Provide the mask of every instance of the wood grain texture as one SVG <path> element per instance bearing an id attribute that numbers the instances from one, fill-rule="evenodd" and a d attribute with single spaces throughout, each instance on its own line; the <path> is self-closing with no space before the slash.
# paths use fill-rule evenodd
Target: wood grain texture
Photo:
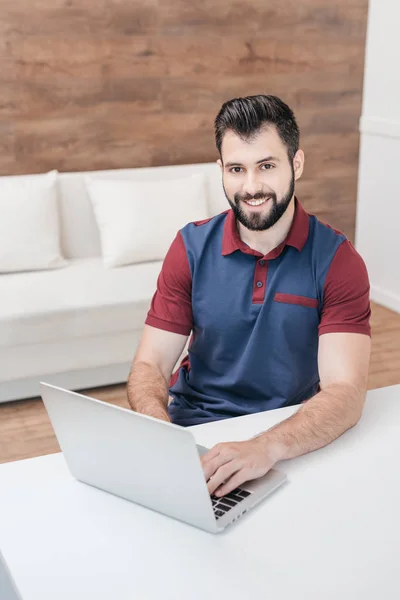
<path id="1" fill-rule="evenodd" d="M 212 161 L 217 158 L 214 140 L 213 121 L 222 103 L 230 98 L 260 93 L 271 93 L 281 97 L 295 110 L 301 130 L 301 144 L 306 154 L 306 170 L 297 192 L 306 207 L 353 239 L 354 235 L 360 116 L 368 0 L 340 0 L 330 5 L 323 0 L 286 0 L 256 0 L 242 4 L 234 0 L 33 0 L 2 0 L 0 10 L 0 174 L 36 173 L 54 169 L 69 171 L 148 166 Z"/>
<path id="2" fill-rule="evenodd" d="M 245 4 L 230 0 L 47 0 L 2 0 L 0 4 L 0 175 L 44 172 L 49 170 L 74 171 L 208 162 L 217 159 L 212 123 L 222 103 L 234 97 L 263 93 L 278 95 L 294 109 L 301 129 L 301 145 L 306 154 L 306 169 L 296 191 L 307 209 L 354 239 L 359 139 L 358 128 L 361 105 L 368 0 L 338 0 L 332 5 L 323 0 L 254 0 Z M 0 406 L 0 462 L 55 452 L 58 447 L 41 400 L 27 400 Z M 370 388 L 399 383 L 400 359 L 399 343 L 400 317 L 376 305 L 373 312 L 374 342 L 371 369 Z M 89 392 L 117 404 L 126 404 L 124 385 Z"/>
<path id="3" fill-rule="evenodd" d="M 45 409 L 40 398 L 0 404 L 0 463 L 53 453 L 60 451 L 59 447 Z M 368 389 L 374 389 L 400 383 L 400 315 L 373 303 L 372 308 L 372 349 Z M 126 389 L 125 384 L 87 390 L 86 394 L 108 402 L 129 408 L 126 397 Z"/>

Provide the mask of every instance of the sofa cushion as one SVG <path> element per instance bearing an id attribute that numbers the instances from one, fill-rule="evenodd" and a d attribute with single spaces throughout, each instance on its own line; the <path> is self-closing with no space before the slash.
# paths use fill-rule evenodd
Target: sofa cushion
<path id="1" fill-rule="evenodd" d="M 57 171 L 53 171 L 43 175 L 33 175 L 0 177 L 0 273 L 36 270 L 57 268 L 65 265 L 67 261 L 61 256 L 57 185 Z"/>
<path id="2" fill-rule="evenodd" d="M 61 172 L 58 179 L 60 198 L 61 232 L 62 246 L 65 258 L 86 258 L 101 255 L 100 237 L 92 205 L 85 182 L 85 177 L 89 176 L 93 179 L 112 179 L 116 181 L 139 181 L 144 182 L 176 179 L 189 177 L 193 174 L 202 174 L 206 176 L 207 199 L 209 203 L 207 209 L 209 216 L 213 216 L 229 208 L 221 183 L 221 170 L 215 162 L 183 165 L 108 170 L 102 171 L 80 172 L 69 173 Z M 189 221 L 194 220 L 191 215 Z"/>
<path id="3" fill-rule="evenodd" d="M 1 303 L 0 326 L 0 346 L 11 346 L 69 339 L 113 332 L 142 329 L 161 267 L 161 261 L 138 264 L 110 270 L 105 269 L 101 257 L 70 260 L 67 266 L 61 270 L 41 271 L 0 275 L 0 293 Z"/>
<path id="4" fill-rule="evenodd" d="M 188 177 L 170 180 L 148 181 L 131 181 L 85 177 L 100 234 L 103 260 L 106 267 L 111 268 L 123 265 L 135 264 L 150 261 L 163 260 L 178 230 L 191 221 L 199 221 L 209 217 L 206 189 L 206 179 L 204 174 L 195 174 Z"/>

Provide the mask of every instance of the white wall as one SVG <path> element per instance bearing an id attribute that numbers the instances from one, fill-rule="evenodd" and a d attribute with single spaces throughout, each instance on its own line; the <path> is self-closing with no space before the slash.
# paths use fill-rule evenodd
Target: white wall
<path id="1" fill-rule="evenodd" d="M 360 123 L 361 139 L 356 230 L 356 246 L 366 262 L 371 281 L 371 297 L 375 301 L 400 313 L 400 4 L 399 0 L 370 0 L 368 24 L 364 85 L 363 108 Z"/>

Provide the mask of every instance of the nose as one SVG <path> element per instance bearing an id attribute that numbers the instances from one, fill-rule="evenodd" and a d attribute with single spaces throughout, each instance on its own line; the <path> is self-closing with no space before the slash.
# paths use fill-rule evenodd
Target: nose
<path id="1" fill-rule="evenodd" d="M 247 174 L 245 181 L 243 185 L 243 192 L 244 194 L 248 194 L 254 196 L 258 191 L 259 193 L 262 189 L 262 183 L 258 180 L 257 176 L 249 171 Z"/>

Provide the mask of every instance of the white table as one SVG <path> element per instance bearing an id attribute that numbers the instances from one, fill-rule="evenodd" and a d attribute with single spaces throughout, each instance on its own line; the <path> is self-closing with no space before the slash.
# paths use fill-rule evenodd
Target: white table
<path id="1" fill-rule="evenodd" d="M 282 463 L 279 467 L 287 473 L 289 482 L 219 536 L 206 533 L 75 481 L 70 475 L 61 454 L 0 465 L 0 547 L 24 600 L 141 600 L 154 599 L 189 600 L 269 598 L 273 600 L 398 600 L 400 596 L 400 468 L 400 385 L 369 392 L 363 416 L 358 425 L 328 447 L 303 457 Z M 295 408 L 267 412 L 192 428 L 198 443 L 209 446 L 221 441 L 245 439 L 289 416 Z"/>

